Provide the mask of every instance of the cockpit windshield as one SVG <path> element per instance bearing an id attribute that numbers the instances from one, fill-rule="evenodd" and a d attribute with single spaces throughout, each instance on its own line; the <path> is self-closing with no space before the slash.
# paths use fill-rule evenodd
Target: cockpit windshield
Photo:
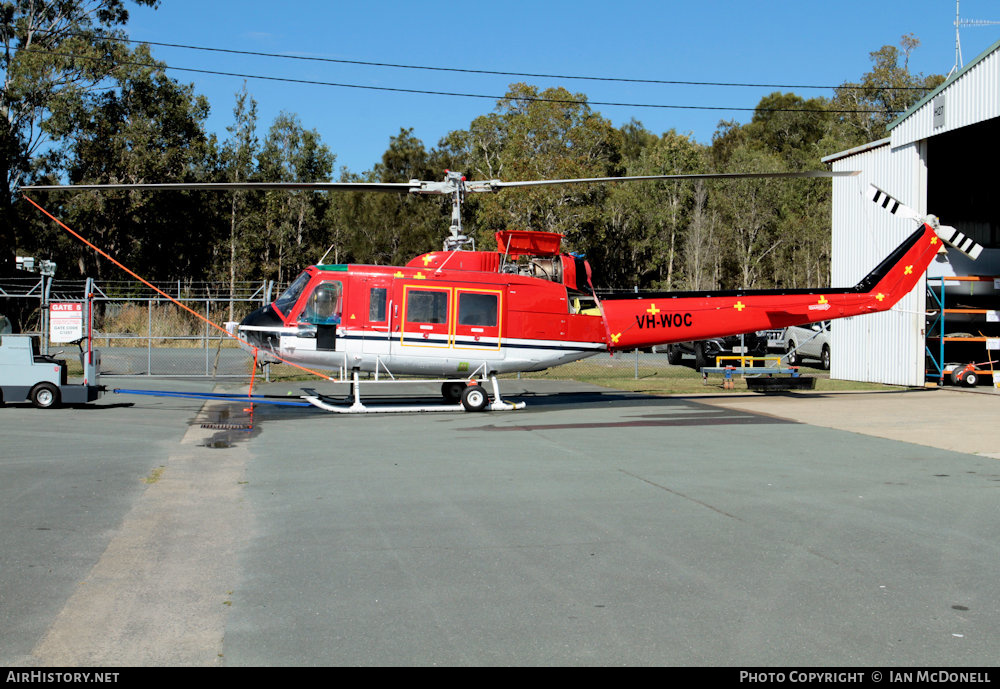
<path id="1" fill-rule="evenodd" d="M 311 277 L 308 272 L 303 272 L 292 283 L 278 298 L 273 305 L 283 314 L 287 316 L 303 292 Z"/>

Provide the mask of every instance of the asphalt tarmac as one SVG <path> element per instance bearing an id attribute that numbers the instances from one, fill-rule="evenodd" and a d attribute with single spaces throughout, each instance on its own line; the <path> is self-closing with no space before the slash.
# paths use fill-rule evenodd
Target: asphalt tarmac
<path id="1" fill-rule="evenodd" d="M 514 412 L 336 415 L 309 408 L 255 405 L 251 419 L 246 403 L 110 394 L 85 407 L 41 411 L 23 406 L 0 407 L 0 662 L 6 667 L 237 666 L 994 666 L 1000 641 L 1000 596 L 996 582 L 1000 530 L 999 395 L 946 390 L 790 395 L 725 394 L 654 398 L 559 381 L 506 381 L 504 393 L 528 404 Z M 157 381 L 144 388 L 210 390 L 209 382 Z M 296 384 L 267 384 L 254 391 L 295 400 Z M 407 390 L 434 399 L 434 387 Z M 132 379 L 111 385 L 139 388 Z"/>

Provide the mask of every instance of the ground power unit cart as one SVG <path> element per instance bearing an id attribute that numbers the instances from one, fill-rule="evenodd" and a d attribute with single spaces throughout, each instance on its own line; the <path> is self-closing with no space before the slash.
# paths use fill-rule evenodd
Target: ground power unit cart
<path id="1" fill-rule="evenodd" d="M 68 383 L 67 362 L 46 354 L 39 354 L 38 339 L 28 335 L 4 335 L 0 336 L 0 403 L 30 402 L 39 408 L 50 408 L 65 404 L 83 404 L 96 400 L 104 389 L 99 383 L 100 365 L 100 355 L 97 350 L 81 348 L 80 358 L 83 369 L 83 383 Z"/>

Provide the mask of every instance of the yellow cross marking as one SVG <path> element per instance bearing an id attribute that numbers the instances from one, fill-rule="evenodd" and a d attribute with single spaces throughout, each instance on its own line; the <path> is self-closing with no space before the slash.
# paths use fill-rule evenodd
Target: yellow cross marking
<path id="1" fill-rule="evenodd" d="M 353 320 L 357 317 L 353 314 L 351 314 L 350 319 Z"/>
<path id="2" fill-rule="evenodd" d="M 821 296 L 818 302 L 818 304 L 827 304 L 828 302 L 828 300 L 824 297 L 826 296 Z"/>
<path id="3" fill-rule="evenodd" d="M 416 279 L 425 279 L 426 275 L 425 277 L 421 272 L 419 272 L 413 277 Z"/>
<path id="4" fill-rule="evenodd" d="M 935 236 L 931 238 L 930 243 L 932 245 L 933 245 L 937 244 L 938 240 L 939 239 Z"/>
<path id="5" fill-rule="evenodd" d="M 394 276 L 396 278 L 400 278 L 404 277 L 404 275 L 401 271 L 397 271 Z"/>
<path id="6" fill-rule="evenodd" d="M 908 275 L 912 273 L 913 269 L 913 265 L 907 265 L 904 270 L 904 274 Z"/>
<path id="7" fill-rule="evenodd" d="M 432 253 L 433 254 L 424 255 L 423 260 L 425 267 L 429 265 L 436 257 L 436 255 Z"/>
<path id="8" fill-rule="evenodd" d="M 612 343 L 617 343 L 620 338 L 622 333 L 616 333 L 618 334 L 613 334 L 611 335 Z"/>
<path id="9" fill-rule="evenodd" d="M 876 299 L 881 302 L 882 301 L 884 300 L 886 295 L 882 294 L 883 293 L 879 293 L 876 295 Z"/>
<path id="10" fill-rule="evenodd" d="M 647 309 L 647 313 L 653 314 L 654 315 L 660 312 L 660 309 L 656 308 L 655 303 L 651 305 L 649 309 Z"/>
<path id="11" fill-rule="evenodd" d="M 742 312 L 743 309 L 747 306 L 740 301 L 738 301 L 734 306 L 738 311 Z"/>

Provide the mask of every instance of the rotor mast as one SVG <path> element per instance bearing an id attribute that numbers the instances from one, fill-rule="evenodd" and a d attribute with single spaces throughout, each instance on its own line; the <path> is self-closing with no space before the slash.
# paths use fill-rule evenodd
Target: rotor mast
<path id="1" fill-rule="evenodd" d="M 411 193 L 419 194 L 448 195 L 452 196 L 452 211 L 450 229 L 450 235 L 444 240 L 444 251 L 450 251 L 460 250 L 475 240 L 464 234 L 462 224 L 462 204 L 467 191 L 478 192 L 491 192 L 496 190 L 493 182 L 477 182 L 469 183 L 462 172 L 446 170 L 444 180 L 440 182 L 419 181 L 415 179 L 410 181 L 411 187 Z"/>

